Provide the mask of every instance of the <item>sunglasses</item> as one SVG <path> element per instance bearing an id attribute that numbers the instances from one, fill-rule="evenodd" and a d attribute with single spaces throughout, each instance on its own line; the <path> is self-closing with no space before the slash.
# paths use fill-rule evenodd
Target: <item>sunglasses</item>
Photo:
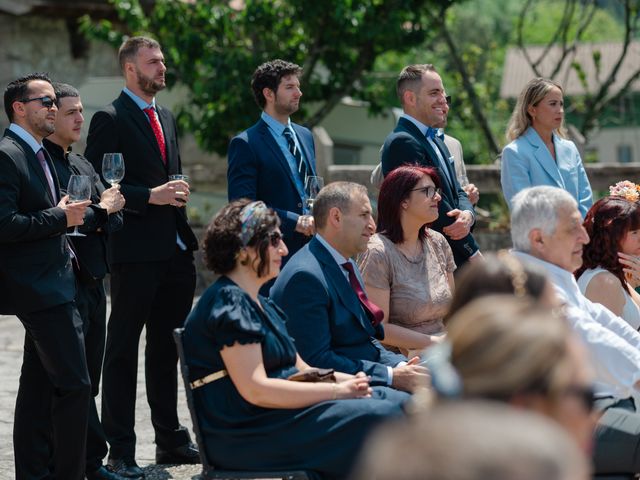
<path id="1" fill-rule="evenodd" d="M 57 107 L 57 100 L 56 98 L 52 98 L 48 96 L 42 96 L 44 97 L 39 97 L 28 99 L 24 99 L 18 100 L 23 103 L 27 103 L 35 101 L 40 101 L 42 106 L 50 110 L 55 104 Z"/>
<path id="2" fill-rule="evenodd" d="M 432 199 L 434 198 L 436 194 L 441 195 L 441 189 L 436 187 L 430 186 L 426 186 L 428 187 L 423 187 L 410 190 L 411 191 L 420 191 L 424 193 L 427 198 Z"/>
<path id="3" fill-rule="evenodd" d="M 279 247 L 280 243 L 283 239 L 283 234 L 282 236 L 281 232 L 276 231 L 272 231 L 268 236 L 270 244 L 272 247 L 277 248 Z"/>
<path id="4" fill-rule="evenodd" d="M 450 95 L 446 95 L 448 96 L 445 96 L 445 98 L 447 105 L 451 106 L 452 98 Z"/>
<path id="5" fill-rule="evenodd" d="M 588 412 L 594 411 L 595 403 L 596 399 L 594 390 L 592 386 L 582 386 L 574 385 L 568 387 L 564 390 L 564 394 L 578 398 Z"/>

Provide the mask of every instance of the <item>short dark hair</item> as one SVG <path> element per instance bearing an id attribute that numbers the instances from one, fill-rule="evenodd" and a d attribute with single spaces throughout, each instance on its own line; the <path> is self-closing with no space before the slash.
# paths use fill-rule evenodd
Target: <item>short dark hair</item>
<path id="1" fill-rule="evenodd" d="M 316 198 L 313 205 L 313 211 L 314 221 L 317 228 L 321 229 L 326 226 L 330 209 L 336 207 L 345 213 L 351 210 L 354 194 L 360 193 L 367 197 L 367 190 L 365 186 L 352 182 L 341 181 L 337 182 L 333 182 L 321 189 Z"/>
<path id="2" fill-rule="evenodd" d="M 55 93 L 57 100 L 68 97 L 78 98 L 80 95 L 79 91 L 71 85 L 65 83 L 55 82 L 53 85 Z"/>
<path id="3" fill-rule="evenodd" d="M 301 76 L 303 70 L 299 65 L 279 59 L 275 59 L 260 65 L 254 72 L 252 78 L 251 85 L 255 99 L 261 110 L 266 106 L 266 100 L 263 94 L 263 89 L 268 88 L 274 92 L 276 92 L 281 81 L 285 77 L 291 75 Z"/>
<path id="4" fill-rule="evenodd" d="M 435 67 L 431 64 L 413 64 L 405 67 L 400 73 L 397 79 L 396 86 L 396 92 L 401 104 L 403 104 L 403 99 L 404 93 L 408 90 L 415 92 L 419 90 L 424 73 L 429 72 L 436 72 Z"/>
<path id="5" fill-rule="evenodd" d="M 441 188 L 440 180 L 434 168 L 414 165 L 404 165 L 393 170 L 386 176 L 380 188 L 378 200 L 378 214 L 377 231 L 383 234 L 395 244 L 404 242 L 404 236 L 401 223 L 401 203 L 410 196 L 412 190 L 424 175 L 432 179 L 436 187 Z M 419 238 L 422 242 L 427 234 L 423 227 L 419 232 Z"/>
<path id="6" fill-rule="evenodd" d="M 133 37 L 127 38 L 120 47 L 118 53 L 118 59 L 122 71 L 124 71 L 125 63 L 134 61 L 139 49 L 144 47 L 153 49 L 156 48 L 161 49 L 160 44 L 155 40 L 151 38 L 142 36 Z"/>
<path id="7" fill-rule="evenodd" d="M 5 112 L 10 122 L 13 122 L 13 102 L 25 99 L 29 91 L 29 84 L 31 81 L 40 80 L 45 81 L 51 84 L 52 82 L 47 73 L 35 72 L 19 78 L 9 83 L 5 89 L 3 101 L 4 101 Z"/>
<path id="8" fill-rule="evenodd" d="M 219 274 L 226 274 L 235 268 L 238 254 L 243 247 L 240 238 L 242 226 L 240 218 L 243 208 L 253 201 L 246 199 L 234 200 L 222 208 L 213 218 L 206 231 L 203 246 L 205 263 L 208 269 Z M 251 247 L 255 247 L 258 252 L 257 265 L 252 265 L 260 278 L 269 272 L 269 260 L 268 251 L 270 239 L 269 235 L 280 223 L 278 216 L 272 209 L 268 209 L 262 221 L 247 245 Z"/>

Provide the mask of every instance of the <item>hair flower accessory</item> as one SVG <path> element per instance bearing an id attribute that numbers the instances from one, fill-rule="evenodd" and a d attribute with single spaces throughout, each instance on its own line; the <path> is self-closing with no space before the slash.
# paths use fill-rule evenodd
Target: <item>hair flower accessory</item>
<path id="1" fill-rule="evenodd" d="M 616 183 L 615 185 L 609 187 L 610 196 L 615 196 L 622 197 L 629 201 L 635 202 L 640 199 L 640 186 L 628 180 L 624 180 Z"/>

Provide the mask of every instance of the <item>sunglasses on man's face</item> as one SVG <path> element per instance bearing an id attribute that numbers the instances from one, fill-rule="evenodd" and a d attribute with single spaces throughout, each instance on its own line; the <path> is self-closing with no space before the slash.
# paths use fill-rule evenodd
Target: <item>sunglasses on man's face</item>
<path id="1" fill-rule="evenodd" d="M 56 98 L 52 98 L 48 96 L 42 96 L 44 97 L 39 97 L 28 99 L 24 99 L 18 100 L 23 103 L 27 103 L 35 101 L 40 101 L 42 106 L 50 110 L 55 104 L 57 107 L 57 100 Z"/>
<path id="2" fill-rule="evenodd" d="M 278 231 L 274 231 L 269 234 L 268 238 L 270 243 L 272 247 L 277 248 L 279 247 L 280 243 L 283 239 L 283 235 L 279 232 Z"/>

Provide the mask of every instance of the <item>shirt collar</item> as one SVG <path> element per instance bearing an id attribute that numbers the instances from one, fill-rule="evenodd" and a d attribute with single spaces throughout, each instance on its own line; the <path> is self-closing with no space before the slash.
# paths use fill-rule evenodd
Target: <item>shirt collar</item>
<path id="1" fill-rule="evenodd" d="M 14 123 L 11 123 L 8 128 L 11 131 L 28 144 L 36 155 L 40 149 L 43 148 L 43 145 L 39 144 L 36 140 L 30 133 L 20 126 Z"/>
<path id="2" fill-rule="evenodd" d="M 318 240 L 329 252 L 338 265 L 343 266 L 341 265 L 351 260 L 346 258 L 333 247 L 329 243 L 329 242 L 322 237 L 319 233 L 316 233 L 316 237 Z"/>
<path id="3" fill-rule="evenodd" d="M 71 147 L 66 151 L 59 145 L 45 138 L 43 141 L 43 145 L 52 157 L 63 159 L 66 161 L 69 161 L 66 154 L 71 151 Z"/>
<path id="4" fill-rule="evenodd" d="M 126 87 L 124 87 L 123 92 L 128 95 L 141 110 L 151 107 L 155 109 L 156 108 L 155 97 L 152 99 L 151 103 L 148 103 L 140 97 L 135 94 L 130 90 Z"/>
<path id="5" fill-rule="evenodd" d="M 405 118 L 405 119 L 410 121 L 411 122 L 419 129 L 423 136 L 426 136 L 427 131 L 430 127 L 424 124 L 410 115 L 406 113 L 402 113 L 400 118 Z"/>
<path id="6" fill-rule="evenodd" d="M 571 291 L 580 290 L 572 273 L 556 265 L 538 258 L 526 253 L 512 250 L 512 253 L 517 257 L 526 262 L 539 265 L 544 268 L 552 282 L 566 291 Z"/>
<path id="7" fill-rule="evenodd" d="M 287 119 L 287 125 L 284 125 L 265 112 L 263 111 L 261 114 L 261 118 L 269 127 L 276 135 L 281 136 L 287 127 L 291 128 L 291 123 L 290 119 Z"/>

